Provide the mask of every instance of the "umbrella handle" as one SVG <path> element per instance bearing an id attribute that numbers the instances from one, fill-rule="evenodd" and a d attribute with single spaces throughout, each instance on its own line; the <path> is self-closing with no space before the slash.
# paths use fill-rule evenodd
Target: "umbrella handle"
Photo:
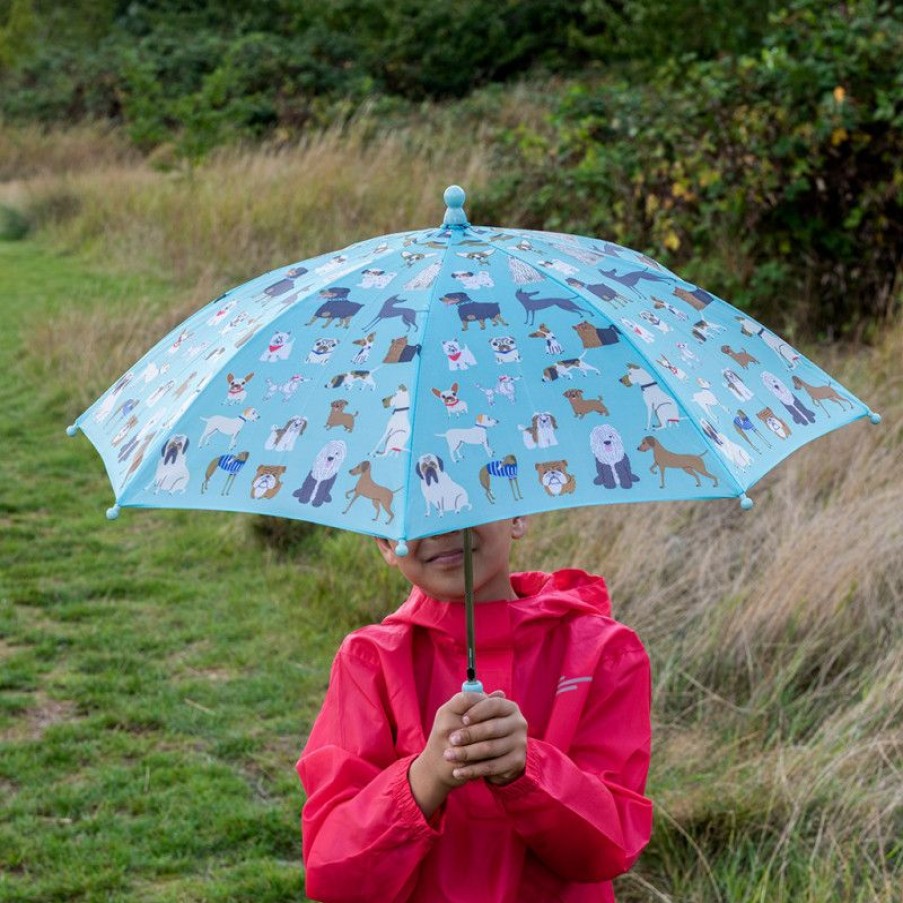
<path id="1" fill-rule="evenodd" d="M 475 646 L 475 628 L 473 574 L 472 547 L 472 536 L 470 528 L 466 527 L 462 532 L 464 560 L 466 642 L 467 663 L 466 679 L 462 687 L 463 692 L 483 692 L 482 684 L 476 679 Z"/>

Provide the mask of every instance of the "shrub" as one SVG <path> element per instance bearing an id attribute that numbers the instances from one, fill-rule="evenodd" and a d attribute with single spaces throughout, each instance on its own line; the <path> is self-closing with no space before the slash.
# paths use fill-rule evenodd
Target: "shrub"
<path id="1" fill-rule="evenodd" d="M 903 78 L 897 62 L 903 57 L 903 23 L 892 4 L 867 1 L 839 5 L 817 0 L 799 0 L 772 17 L 760 53 L 712 60 L 669 60 L 643 83 L 610 76 L 571 89 L 560 104 L 548 136 L 513 134 L 507 143 L 507 175 L 484 203 L 499 220 L 513 208 L 533 226 L 602 234 L 646 251 L 742 306 L 751 307 L 785 330 L 793 323 L 818 334 L 835 334 L 885 320 L 899 303 L 900 263 L 903 253 Z"/>

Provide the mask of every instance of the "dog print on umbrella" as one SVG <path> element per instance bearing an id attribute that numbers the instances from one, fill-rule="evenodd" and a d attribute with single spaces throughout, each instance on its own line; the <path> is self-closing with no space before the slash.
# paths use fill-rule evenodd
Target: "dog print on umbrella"
<path id="1" fill-rule="evenodd" d="M 491 428 L 497 425 L 499 421 L 485 414 L 480 414 L 475 418 L 474 425 L 467 427 L 450 429 L 444 433 L 436 434 L 440 438 L 446 438 L 452 462 L 463 460 L 463 454 L 462 448 L 467 445 L 477 445 L 482 447 L 490 458 L 492 454 L 492 449 L 488 443 L 488 433 Z"/>
<path id="2" fill-rule="evenodd" d="M 293 452 L 297 440 L 304 432 L 308 424 L 307 419 L 299 415 L 292 415 L 283 426 L 273 425 L 264 446 L 266 450 L 285 452 Z"/>
<path id="3" fill-rule="evenodd" d="M 345 497 L 350 500 L 342 513 L 347 514 L 358 498 L 364 498 L 370 501 L 374 509 L 373 521 L 378 521 L 381 513 L 385 513 L 387 525 L 395 518 L 392 506 L 394 495 L 398 490 L 392 490 L 375 482 L 371 473 L 371 465 L 369 461 L 364 460 L 348 471 L 350 475 L 359 477 L 353 488 L 345 493 Z"/>
<path id="4" fill-rule="evenodd" d="M 251 483 L 250 494 L 251 498 L 255 500 L 265 499 L 270 501 L 279 493 L 283 486 L 283 477 L 287 469 L 285 465 L 277 465 L 264 464 L 258 465 L 256 473 Z"/>
<path id="5" fill-rule="evenodd" d="M 453 382 L 451 386 L 447 388 L 441 388 L 433 387 L 431 390 L 432 394 L 440 400 L 449 416 L 460 416 L 466 414 L 468 410 L 467 402 L 459 397 L 459 382 Z"/>
<path id="6" fill-rule="evenodd" d="M 633 363 L 627 363 L 627 373 L 620 378 L 620 382 L 629 388 L 633 386 L 639 386 L 647 411 L 646 430 L 665 428 L 677 424 L 680 418 L 677 404 L 673 398 L 664 391 L 656 380 L 644 369 Z"/>
<path id="7" fill-rule="evenodd" d="M 319 507 L 332 501 L 331 491 L 347 454 L 347 446 L 343 440 L 330 440 L 319 451 L 301 487 L 293 492 L 293 496 L 302 504 L 311 504 L 315 507 Z"/>
<path id="8" fill-rule="evenodd" d="M 485 330 L 487 321 L 493 326 L 508 326 L 507 321 L 503 318 L 498 301 L 475 301 L 465 292 L 451 292 L 444 295 L 439 299 L 445 304 L 455 306 L 463 331 L 467 331 L 469 325 L 475 322 L 479 324 L 481 330 Z"/>
<path id="9" fill-rule="evenodd" d="M 528 291 L 524 289 L 517 289 L 514 295 L 524 308 L 526 316 L 525 325 L 534 326 L 537 311 L 553 309 L 558 309 L 569 313 L 586 314 L 592 313 L 587 308 L 578 304 L 576 297 L 536 297 L 540 291 Z"/>
<path id="10" fill-rule="evenodd" d="M 631 489 L 634 483 L 639 481 L 639 477 L 633 473 L 621 434 L 611 424 L 605 424 L 594 427 L 589 436 L 591 450 L 595 459 L 596 469 L 596 476 L 593 481 L 596 485 L 600 485 L 607 489 L 613 489 L 619 486 L 623 489 Z"/>
<path id="11" fill-rule="evenodd" d="M 390 319 L 399 319 L 408 332 L 418 330 L 417 319 L 417 312 L 412 308 L 405 305 L 405 300 L 398 295 L 393 295 L 384 301 L 378 313 L 363 329 L 368 330 L 378 326 L 382 321 Z"/>
<path id="12" fill-rule="evenodd" d="M 487 387 L 477 382 L 476 386 L 483 394 L 489 406 L 494 406 L 496 397 L 504 399 L 510 404 L 516 404 L 516 383 L 521 380 L 521 376 L 515 376 L 505 373 L 503 373 L 498 376 L 494 386 Z"/>
<path id="13" fill-rule="evenodd" d="M 429 517 L 433 510 L 442 518 L 446 512 L 458 513 L 472 508 L 466 490 L 446 473 L 443 459 L 434 453 L 427 453 L 420 456 L 415 467 L 415 474 L 419 478 L 421 489 L 426 505 L 425 516 Z"/>
<path id="14" fill-rule="evenodd" d="M 409 389 L 402 383 L 392 395 L 383 398 L 382 402 L 384 409 L 390 409 L 391 413 L 383 433 L 376 445 L 371 452 L 372 456 L 398 455 L 408 450 L 407 445 L 411 433 L 410 412 L 411 403 Z"/>
<path id="15" fill-rule="evenodd" d="M 588 283 L 572 276 L 566 279 L 566 283 L 573 288 L 580 289 L 610 304 L 615 308 L 629 306 L 629 300 L 605 283 Z"/>
<path id="16" fill-rule="evenodd" d="M 289 332 L 283 331 L 277 331 L 272 336 L 266 348 L 259 358 L 262 362 L 272 363 L 287 360 L 291 353 L 293 346 L 293 341 Z"/>
<path id="17" fill-rule="evenodd" d="M 576 418 L 582 420 L 587 414 L 594 413 L 604 416 L 608 416 L 610 412 L 605 405 L 601 393 L 594 398 L 584 398 L 584 390 L 576 388 L 566 390 L 563 394 L 563 397 L 568 400 Z"/>
<path id="18" fill-rule="evenodd" d="M 752 435 L 756 436 L 758 440 L 771 450 L 772 446 L 747 415 L 742 409 L 738 409 L 736 415 L 733 420 L 734 427 L 739 436 L 751 446 L 756 452 L 761 453 L 762 451 L 752 439 Z"/>
<path id="19" fill-rule="evenodd" d="M 239 415 L 235 417 L 227 417 L 219 414 L 208 418 L 201 418 L 206 425 L 199 441 L 199 447 L 203 447 L 208 444 L 214 435 L 219 434 L 230 438 L 229 447 L 230 452 L 236 445 L 238 436 L 242 429 L 247 423 L 259 420 L 259 415 L 256 409 L 252 407 L 248 407 Z"/>
<path id="20" fill-rule="evenodd" d="M 830 418 L 830 413 L 824 402 L 830 401 L 840 406 L 841 410 L 845 409 L 848 404 L 851 410 L 854 405 L 829 384 L 818 386 L 807 383 L 795 374 L 792 378 L 792 386 L 798 391 L 803 388 L 809 396 L 811 401 L 820 408 Z"/>
<path id="21" fill-rule="evenodd" d="M 318 337 L 313 344 L 305 359 L 305 363 L 323 366 L 328 364 L 335 349 L 340 344 L 340 340 L 329 337 Z"/>
<path id="22" fill-rule="evenodd" d="M 316 310 L 306 325 L 311 326 L 319 319 L 324 320 L 323 328 L 328 328 L 334 321 L 341 328 L 348 329 L 352 318 L 360 311 L 364 304 L 349 299 L 350 289 L 345 287 L 336 286 L 319 291 L 319 295 L 325 300 Z"/>
<path id="23" fill-rule="evenodd" d="M 741 316 L 735 317 L 740 325 L 741 331 L 744 336 L 761 338 L 765 345 L 773 351 L 790 370 L 795 369 L 800 358 L 799 353 L 788 343 L 756 322 Z"/>
<path id="24" fill-rule="evenodd" d="M 209 487 L 210 481 L 219 470 L 226 474 L 224 485 L 221 491 L 221 495 L 226 496 L 230 494 L 236 478 L 246 464 L 251 454 L 247 451 L 242 451 L 238 455 L 226 454 L 214 459 L 209 463 L 201 489 L 201 493 L 205 493 Z"/>
<path id="25" fill-rule="evenodd" d="M 767 389 L 780 401 L 791 416 L 795 424 L 805 426 L 816 421 L 815 413 L 808 409 L 799 397 L 793 394 L 786 384 L 770 371 L 763 371 L 761 375 L 762 381 Z"/>
<path id="26" fill-rule="evenodd" d="M 716 475 L 709 473 L 703 462 L 704 451 L 701 455 L 694 454 L 676 453 L 664 447 L 655 437 L 645 436 L 637 450 L 641 452 L 651 451 L 653 455 L 653 463 L 650 468 L 650 473 L 660 473 L 660 488 L 664 488 L 666 472 L 669 468 L 683 471 L 694 478 L 697 486 L 701 485 L 700 476 L 705 476 L 712 481 L 713 488 L 718 486 L 718 479 Z"/>
<path id="27" fill-rule="evenodd" d="M 495 504 L 496 498 L 491 488 L 492 478 L 503 478 L 507 479 L 514 502 L 523 500 L 518 480 L 518 464 L 517 459 L 512 453 L 503 458 L 491 461 L 482 467 L 479 472 L 479 481 L 486 495 L 487 499 L 491 504 Z"/>
<path id="28" fill-rule="evenodd" d="M 546 494 L 553 497 L 572 494 L 576 491 L 577 483 L 575 476 L 568 471 L 568 460 L 556 460 L 536 463 L 535 467 L 539 482 Z"/>
<path id="29" fill-rule="evenodd" d="M 161 450 L 161 458 L 157 465 L 154 479 L 151 485 L 155 494 L 160 492 L 175 493 L 183 493 L 187 490 L 190 479 L 190 474 L 187 464 L 187 454 L 190 444 L 188 437 L 183 434 L 177 434 L 170 437 L 164 444 Z"/>
<path id="30" fill-rule="evenodd" d="M 791 428 L 786 422 L 776 415 L 770 407 L 766 407 L 756 413 L 757 418 L 776 436 L 780 439 L 785 440 L 791 436 L 792 432 Z"/>

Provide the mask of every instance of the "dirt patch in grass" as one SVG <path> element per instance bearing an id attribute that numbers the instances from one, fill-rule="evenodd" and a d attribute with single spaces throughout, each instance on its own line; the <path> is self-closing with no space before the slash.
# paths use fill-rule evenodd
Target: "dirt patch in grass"
<path id="1" fill-rule="evenodd" d="M 75 720 L 77 716 L 77 707 L 72 701 L 53 699 L 41 691 L 33 693 L 32 703 L 12 724 L 0 733 L 0 738 L 5 742 L 23 742 L 40 740 L 48 729 L 54 725 Z"/>

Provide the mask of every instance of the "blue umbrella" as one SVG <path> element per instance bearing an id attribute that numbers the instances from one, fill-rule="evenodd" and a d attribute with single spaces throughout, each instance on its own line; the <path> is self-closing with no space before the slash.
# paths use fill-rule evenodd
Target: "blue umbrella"
<path id="1" fill-rule="evenodd" d="M 217 509 L 301 519 L 394 539 L 401 554 L 406 540 L 462 529 L 469 550 L 469 527 L 492 520 L 564 508 L 620 502 L 736 497 L 750 508 L 749 489 L 790 453 L 825 433 L 863 417 L 880 420 L 866 405 L 786 342 L 751 317 L 641 253 L 598 239 L 555 233 L 469 225 L 463 209 L 464 191 L 453 185 L 444 194 L 448 207 L 442 227 L 382 236 L 272 271 L 225 293 L 176 327 L 97 399 L 67 431 L 84 431 L 104 461 L 115 495 L 111 519 L 125 506 Z M 468 589 L 468 680 L 475 681 L 472 598 Z"/>

